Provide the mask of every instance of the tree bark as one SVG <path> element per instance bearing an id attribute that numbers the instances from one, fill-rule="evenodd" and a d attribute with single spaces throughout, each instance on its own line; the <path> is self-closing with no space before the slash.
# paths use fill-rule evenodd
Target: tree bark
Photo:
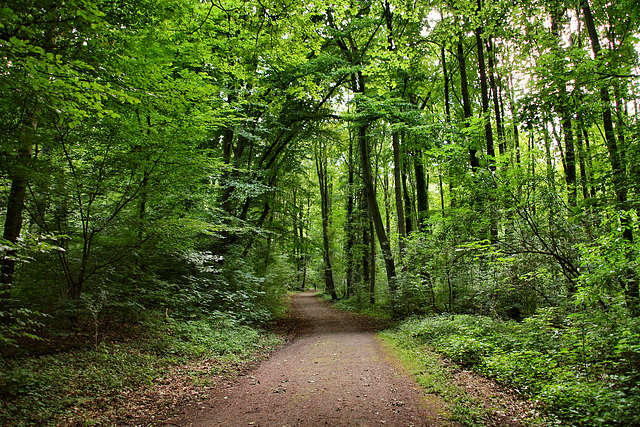
<path id="1" fill-rule="evenodd" d="M 509 108 L 511 115 L 513 119 L 513 134 L 515 146 L 516 162 L 517 166 L 521 164 L 521 158 L 520 137 L 518 125 L 516 121 L 515 109 L 514 104 L 515 104 L 514 97 L 513 78 L 510 72 L 509 79 Z"/>
<path id="2" fill-rule="evenodd" d="M 371 305 L 375 305 L 375 293 L 370 288 L 370 277 L 371 275 L 375 276 L 375 271 L 371 272 L 372 268 L 370 262 L 372 259 L 372 252 L 371 248 L 375 249 L 375 245 L 373 242 L 373 228 L 370 226 L 371 222 L 366 207 L 366 198 L 364 195 L 364 189 L 362 189 L 358 202 L 360 214 L 360 227 L 362 234 L 362 251 L 361 255 L 362 265 L 362 272 L 361 283 L 364 289 L 369 290 L 369 300 Z M 375 279 L 374 277 L 373 283 L 375 283 Z"/>
<path id="3" fill-rule="evenodd" d="M 451 119 L 450 106 L 449 80 L 448 76 L 448 72 L 446 58 L 446 52 L 444 42 L 441 48 L 441 57 L 443 74 L 444 84 L 445 108 L 445 118 L 447 123 L 449 123 Z"/>
<path id="4" fill-rule="evenodd" d="M 569 102 L 569 95 L 567 91 L 566 79 L 560 74 L 558 88 L 560 96 L 558 108 L 562 125 L 564 140 L 564 145 L 565 152 L 563 156 L 563 163 L 565 174 L 565 181 L 567 185 L 568 199 L 569 206 L 575 207 L 577 203 L 576 168 L 574 140 L 573 133 L 571 109 Z M 560 59 L 566 55 L 560 45 L 561 38 L 558 26 L 559 16 L 562 12 L 556 9 L 550 10 L 551 20 L 551 31 L 555 41 L 554 49 Z"/>
<path id="5" fill-rule="evenodd" d="M 468 87 L 468 83 L 466 69 L 466 60 L 464 54 L 464 49 L 462 35 L 457 45 L 457 53 L 459 65 L 460 75 L 461 92 L 463 100 L 463 112 L 465 120 L 464 126 L 469 127 L 468 119 L 471 118 L 472 113 Z M 481 166 L 477 157 L 477 149 L 470 142 L 469 149 L 469 153 L 470 165 L 473 172 L 474 172 Z"/>
<path id="6" fill-rule="evenodd" d="M 374 226 L 375 232 L 378 238 L 385 263 L 385 267 L 387 274 L 389 289 L 393 299 L 395 298 L 396 288 L 396 277 L 395 264 L 389 241 L 384 227 L 375 192 L 370 162 L 369 148 L 367 138 L 367 127 L 364 123 L 359 126 L 359 135 L 358 135 L 363 181 L 369 214 Z"/>
<path id="7" fill-rule="evenodd" d="M 318 178 L 321 198 L 322 231 L 323 235 L 323 257 L 325 265 L 325 292 L 329 294 L 333 300 L 337 300 L 337 296 L 333 276 L 331 261 L 329 234 L 329 196 L 328 192 L 329 188 L 328 182 L 327 163 L 326 153 L 323 152 L 323 147 L 319 147 L 316 151 L 315 161 L 316 163 L 316 170 Z"/>
<path id="8" fill-rule="evenodd" d="M 345 250 L 346 254 L 346 292 L 348 297 L 355 293 L 354 268 L 355 259 L 354 261 L 355 232 L 356 228 L 354 223 L 356 219 L 354 216 L 354 176 L 353 139 L 350 137 L 349 142 L 348 167 L 348 183 L 346 230 L 347 238 Z"/>
<path id="9" fill-rule="evenodd" d="M 425 178 L 425 173 L 424 166 L 422 162 L 422 155 L 421 150 L 418 150 L 414 158 L 414 168 L 416 184 L 417 217 L 418 229 L 423 230 L 425 226 L 425 221 L 428 221 L 429 211 L 428 188 L 428 182 Z"/>
<path id="10" fill-rule="evenodd" d="M 358 142 L 360 154 L 362 176 L 365 195 L 367 201 L 368 211 L 374 227 L 381 249 L 384 260 L 388 283 L 392 304 L 392 310 L 395 310 L 395 297 L 397 289 L 395 263 L 389 239 L 385 230 L 377 200 L 370 160 L 370 150 L 367 137 L 367 126 L 366 122 L 361 122 L 358 129 Z M 364 77 L 360 71 L 354 78 L 357 83 L 357 92 L 363 95 L 365 94 L 365 88 Z M 360 108 L 357 104 L 356 109 Z"/>
<path id="11" fill-rule="evenodd" d="M 19 141 L 20 145 L 17 151 L 16 163 L 12 171 L 11 184 L 8 196 L 3 235 L 3 239 L 15 245 L 21 233 L 23 221 L 22 215 L 29 176 L 28 170 L 31 162 L 33 146 L 33 134 L 37 127 L 36 116 L 32 113 L 25 120 L 20 129 Z M 17 252 L 11 249 L 0 261 L 0 308 L 10 300 L 16 265 L 15 256 Z"/>
<path id="12" fill-rule="evenodd" d="M 402 179 L 402 188 L 404 201 L 404 205 L 405 215 L 404 213 L 406 235 L 410 235 L 413 230 L 412 215 L 412 203 L 408 187 L 407 181 L 407 177 L 408 173 L 406 164 L 403 164 Z"/>
<path id="13" fill-rule="evenodd" d="M 376 249 L 375 240 L 373 236 L 374 232 L 374 227 L 372 219 L 368 217 L 368 235 L 370 236 L 369 241 L 370 246 L 368 252 L 369 256 L 369 260 L 368 264 L 369 266 L 368 285 L 370 298 L 370 302 L 373 306 L 376 300 L 375 295 L 376 273 Z"/>
<path id="14" fill-rule="evenodd" d="M 486 147 L 489 166 L 491 170 L 495 170 L 495 155 L 492 125 L 488 114 L 489 112 L 489 100 L 486 68 L 485 64 L 484 51 L 482 37 L 482 27 L 478 27 L 475 31 L 475 33 L 478 57 L 478 65 L 480 77 L 481 92 L 483 119 L 485 131 Z M 479 6 L 480 0 L 478 0 L 478 4 Z"/>
<path id="15" fill-rule="evenodd" d="M 502 117 L 499 99 L 499 88 L 495 78 L 495 55 L 493 51 L 493 44 L 492 39 L 490 36 L 487 41 L 487 49 L 489 73 L 489 83 L 491 88 L 496 126 L 498 141 L 498 151 L 500 155 L 504 155 L 506 152 L 506 140 L 504 128 L 502 122 Z"/>
<path id="16" fill-rule="evenodd" d="M 400 253 L 400 260 L 403 257 L 405 249 L 405 239 L 407 234 L 405 224 L 405 215 L 403 207 L 402 184 L 401 178 L 402 168 L 401 157 L 399 143 L 399 134 L 396 130 L 392 136 L 392 142 L 394 165 L 394 178 L 395 198 L 397 219 L 398 237 L 398 242 Z"/>

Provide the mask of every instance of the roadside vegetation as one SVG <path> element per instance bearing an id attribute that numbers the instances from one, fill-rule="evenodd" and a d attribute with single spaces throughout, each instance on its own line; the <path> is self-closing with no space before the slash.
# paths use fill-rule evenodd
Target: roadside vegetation
<path id="1" fill-rule="evenodd" d="M 68 330 L 57 328 L 55 336 L 50 336 L 36 347 L 22 342 L 24 348 L 31 348 L 30 354 L 6 354 L 12 349 L 5 349 L 0 364 L 0 424 L 4 426 L 107 425 L 117 425 L 136 418 L 150 422 L 170 413 L 179 405 L 206 397 L 207 389 L 238 373 L 267 355 L 284 340 L 275 333 L 252 327 L 229 317 L 218 317 L 187 321 L 168 318 L 149 319 L 134 325 L 102 325 L 97 348 L 94 344 L 90 323 L 85 329 L 80 325 Z"/>
<path id="2" fill-rule="evenodd" d="M 545 414 L 551 424 L 563 425 L 618 426 L 637 425 L 640 421 L 637 408 L 640 403 L 640 388 L 637 381 L 639 372 L 640 326 L 636 319 L 630 320 L 612 315 L 603 320 L 584 313 L 563 314 L 558 309 L 548 309 L 526 319 L 521 323 L 499 320 L 483 316 L 445 314 L 431 317 L 418 317 L 407 320 L 388 333 L 394 337 L 399 347 L 422 353 L 437 352 L 461 368 L 470 369 L 496 381 L 535 403 L 538 410 Z"/>

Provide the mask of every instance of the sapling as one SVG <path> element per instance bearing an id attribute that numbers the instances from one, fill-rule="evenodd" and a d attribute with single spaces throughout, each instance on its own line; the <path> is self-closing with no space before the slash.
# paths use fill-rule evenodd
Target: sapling
<path id="1" fill-rule="evenodd" d="M 101 288 L 99 294 L 94 297 L 86 295 L 82 295 L 81 298 L 84 302 L 87 309 L 91 315 L 93 320 L 94 328 L 94 346 L 97 353 L 99 345 L 99 317 L 102 310 L 106 304 L 107 299 L 109 292 L 105 288 Z"/>

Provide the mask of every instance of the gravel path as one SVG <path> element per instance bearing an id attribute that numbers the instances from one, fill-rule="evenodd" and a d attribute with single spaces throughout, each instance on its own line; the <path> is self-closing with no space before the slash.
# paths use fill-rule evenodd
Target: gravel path
<path id="1" fill-rule="evenodd" d="M 226 387 L 215 390 L 209 399 L 196 409 L 189 411 L 179 419 L 171 420 L 170 424 L 184 426 L 386 426 L 439 426 L 448 424 L 443 418 L 443 404 L 436 396 L 426 396 L 410 376 L 404 373 L 375 337 L 375 326 L 361 317 L 339 311 L 318 302 L 313 291 L 293 295 L 294 318 L 300 332 L 298 337 L 274 354 L 266 361 Z"/>

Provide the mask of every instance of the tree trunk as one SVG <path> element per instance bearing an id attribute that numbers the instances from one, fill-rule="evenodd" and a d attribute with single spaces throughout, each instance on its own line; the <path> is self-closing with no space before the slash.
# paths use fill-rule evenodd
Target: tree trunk
<path id="1" fill-rule="evenodd" d="M 348 188 L 346 220 L 346 228 L 347 238 L 345 250 L 346 254 L 346 291 L 348 297 L 355 293 L 354 272 L 354 261 L 355 232 L 356 228 L 354 223 L 356 219 L 354 216 L 354 175 L 353 140 L 351 137 L 349 141 L 348 168 Z"/>
<path id="2" fill-rule="evenodd" d="M 359 128 L 359 146 L 361 158 L 363 181 L 369 214 L 374 226 L 375 232 L 378 238 L 384 259 L 390 291 L 393 300 L 396 290 L 396 277 L 395 264 L 389 240 L 385 231 L 377 200 L 375 191 L 373 178 L 370 163 L 369 148 L 366 135 L 367 131 L 367 125 L 361 124 Z"/>
<path id="3" fill-rule="evenodd" d="M 595 198 L 597 195 L 596 187 L 593 180 L 593 163 L 591 154 L 590 141 L 589 135 L 585 127 L 583 119 L 579 116 L 578 118 L 579 130 L 584 138 L 585 155 L 586 159 L 587 179 L 589 183 L 589 193 L 591 198 Z"/>
<path id="4" fill-rule="evenodd" d="M 408 165 L 404 164 L 402 174 L 402 187 L 404 200 L 405 220 L 405 225 L 406 235 L 410 235 L 413 230 L 412 215 L 412 203 L 407 183 L 407 178 L 408 172 L 406 169 Z"/>
<path id="5" fill-rule="evenodd" d="M 25 119 L 20 129 L 20 145 L 17 151 L 16 163 L 11 173 L 11 185 L 8 196 L 3 235 L 4 239 L 12 244 L 16 244 L 21 233 L 23 220 L 22 215 L 29 176 L 28 169 L 30 165 L 32 154 L 34 133 L 37 127 L 36 117 L 32 114 Z M 15 258 L 16 250 L 10 250 L 0 261 L 0 308 L 10 300 L 16 264 Z"/>
<path id="6" fill-rule="evenodd" d="M 400 253 L 400 260 L 404 256 L 405 246 L 405 239 L 407 234 L 405 226 L 405 219 L 403 206 L 402 187 L 401 175 L 402 171 L 401 157 L 399 143 L 399 134 L 396 130 L 392 136 L 392 142 L 394 165 L 394 178 L 395 198 L 397 219 L 398 237 L 399 241 L 398 241 Z"/>
<path id="7" fill-rule="evenodd" d="M 575 153 L 573 134 L 571 108 L 569 104 L 569 95 L 567 91 L 566 79 L 560 77 L 561 81 L 557 82 L 560 96 L 558 108 L 561 120 L 563 132 L 565 148 L 565 152 L 563 156 L 563 163 L 565 174 L 565 181 L 567 185 L 569 207 L 575 207 L 577 203 L 576 170 Z M 556 9 L 550 10 L 551 20 L 551 31 L 555 40 L 554 49 L 559 58 L 563 58 L 565 54 L 560 44 L 561 38 L 558 22 L 563 11 Z"/>
<path id="8" fill-rule="evenodd" d="M 464 124 L 465 128 L 469 126 L 468 119 L 470 119 L 472 114 L 471 106 L 468 88 L 468 83 L 466 71 L 466 62 L 464 54 L 464 49 L 462 35 L 457 45 L 457 53 L 459 65 L 460 75 L 461 92 L 463 100 L 463 112 L 465 120 Z M 469 156 L 471 169 L 474 173 L 479 168 L 480 164 L 477 155 L 477 149 L 470 142 L 469 149 Z"/>
<path id="9" fill-rule="evenodd" d="M 475 30 L 478 58 L 478 65 L 480 77 L 481 93 L 483 118 L 485 130 L 486 146 L 489 166 L 491 170 L 495 170 L 495 155 L 492 126 L 489 116 L 489 100 L 486 69 L 485 64 L 484 51 L 482 37 L 482 27 L 480 27 Z M 478 0 L 478 7 L 480 7 L 480 0 Z"/>
<path id="10" fill-rule="evenodd" d="M 329 234 L 329 196 L 328 191 L 329 191 L 326 153 L 324 153 L 324 147 L 319 147 L 316 151 L 316 170 L 319 182 L 321 201 L 322 231 L 323 235 L 323 257 L 325 265 L 325 292 L 329 294 L 333 300 L 337 300 L 337 295 L 335 289 L 331 261 Z"/>
<path id="11" fill-rule="evenodd" d="M 482 37 L 483 27 L 478 27 L 475 31 L 478 59 L 478 65 L 480 77 L 482 108 L 486 142 L 487 160 L 488 166 L 491 171 L 496 171 L 493 134 L 491 122 L 489 115 L 490 106 L 489 105 L 489 93 L 487 81 L 487 77 L 484 54 L 484 47 Z M 498 228 L 497 219 L 494 214 L 493 210 L 487 209 L 487 202 L 483 200 L 483 211 L 489 215 L 490 221 L 490 237 L 491 243 L 496 243 L 498 239 Z M 493 206 L 495 202 L 493 195 L 489 193 L 489 207 Z M 480 0 L 478 0 L 478 11 L 480 11 L 481 5 Z"/>
<path id="12" fill-rule="evenodd" d="M 449 82 L 447 64 L 446 60 L 446 56 L 445 43 L 441 47 L 441 58 L 443 73 L 444 85 L 445 107 L 445 119 L 448 124 L 451 118 L 450 107 L 450 103 Z"/>
<path id="13" fill-rule="evenodd" d="M 492 39 L 490 36 L 487 42 L 487 48 L 489 72 L 489 83 L 491 87 L 495 118 L 496 120 L 496 127 L 498 138 L 498 142 L 499 154 L 503 156 L 506 152 L 506 140 L 504 128 L 502 122 L 502 117 L 499 99 L 499 89 L 495 77 L 495 55 L 493 51 L 493 44 Z"/>
<path id="14" fill-rule="evenodd" d="M 517 165 L 520 165 L 521 161 L 520 135 L 519 134 L 518 122 L 516 122 L 516 117 L 514 104 L 515 104 L 514 98 L 514 94 L 513 79 L 511 73 L 509 76 L 509 108 L 511 115 L 513 119 L 513 133 L 515 146 L 516 162 Z"/>
<path id="15" fill-rule="evenodd" d="M 391 230 L 391 211 L 389 191 L 389 178 L 387 173 L 384 173 L 382 182 L 384 203 L 385 211 L 385 230 Z M 378 172 L 374 173 L 377 177 Z"/>
<path id="16" fill-rule="evenodd" d="M 578 154 L 579 163 L 580 171 L 580 180 L 582 192 L 583 199 L 589 199 L 589 193 L 588 189 L 589 181 L 587 176 L 588 172 L 587 173 L 586 165 L 584 147 L 582 134 L 579 130 L 576 133 L 576 146 Z"/>
<path id="17" fill-rule="evenodd" d="M 425 227 L 425 223 L 428 219 L 429 213 L 428 186 L 428 182 L 425 178 L 425 173 L 424 166 L 422 162 L 422 155 L 421 150 L 418 150 L 414 158 L 414 168 L 416 188 L 417 214 L 417 221 L 418 229 L 422 231 Z"/>
<path id="18" fill-rule="evenodd" d="M 368 234 L 370 237 L 369 241 L 370 247 L 368 251 L 369 257 L 369 274 L 368 278 L 369 280 L 368 284 L 370 298 L 370 302 L 373 306 L 375 303 L 375 295 L 376 273 L 376 249 L 375 240 L 373 237 L 374 231 L 374 227 L 372 219 L 368 217 Z"/>
<path id="19" fill-rule="evenodd" d="M 362 234 L 362 273 L 361 282 L 363 289 L 367 289 L 369 292 L 369 298 L 371 305 L 375 305 L 375 294 L 369 290 L 371 271 L 371 264 L 370 266 L 372 247 L 375 249 L 375 245 L 372 244 L 373 238 L 373 230 L 370 226 L 371 222 L 366 207 L 366 198 L 364 195 L 364 189 L 362 189 L 359 199 L 360 222 L 359 222 Z M 375 277 L 375 272 L 372 273 Z"/>

